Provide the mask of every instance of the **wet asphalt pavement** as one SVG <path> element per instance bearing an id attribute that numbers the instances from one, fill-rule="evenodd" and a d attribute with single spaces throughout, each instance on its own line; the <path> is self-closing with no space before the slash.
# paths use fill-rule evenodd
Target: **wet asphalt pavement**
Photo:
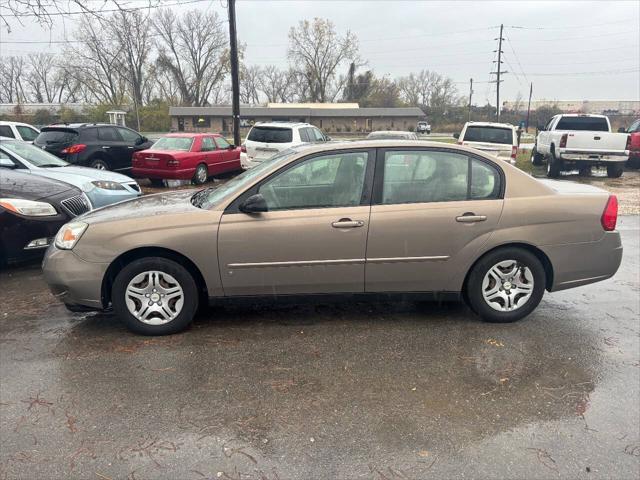
<path id="1" fill-rule="evenodd" d="M 512 325 L 481 324 L 460 304 L 358 304 L 217 308 L 202 314 L 186 334 L 151 339 L 130 334 L 109 314 L 70 314 L 49 295 L 37 266 L 10 269 L 0 274 L 0 478 L 35 479 L 222 479 L 245 480 L 373 478 L 381 480 L 437 478 L 639 478 L 640 472 L 640 276 L 639 217 L 623 217 L 619 223 L 625 249 L 622 267 L 613 280 L 545 296 L 539 308 L 528 319 Z"/>

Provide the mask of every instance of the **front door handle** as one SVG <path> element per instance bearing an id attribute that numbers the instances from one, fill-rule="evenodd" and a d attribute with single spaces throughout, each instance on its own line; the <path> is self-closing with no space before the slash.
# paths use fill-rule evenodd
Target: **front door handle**
<path id="1" fill-rule="evenodd" d="M 364 226 L 364 221 L 359 220 L 355 220 L 355 221 L 348 218 L 343 218 L 337 221 L 336 221 L 331 224 L 333 228 L 343 228 L 341 229 L 350 228 L 356 228 Z"/>
<path id="2" fill-rule="evenodd" d="M 102 146 L 102 149 L 108 149 L 111 147 L 109 146 Z"/>
<path id="3" fill-rule="evenodd" d="M 467 212 L 462 215 L 456 217 L 456 221 L 462 223 L 474 223 L 486 221 L 487 217 L 486 215 L 476 215 L 475 213 L 471 212 Z"/>

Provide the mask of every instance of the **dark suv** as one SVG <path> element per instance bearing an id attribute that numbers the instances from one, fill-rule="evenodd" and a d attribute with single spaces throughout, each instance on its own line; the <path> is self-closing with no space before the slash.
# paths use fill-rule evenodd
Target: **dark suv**
<path id="1" fill-rule="evenodd" d="M 132 167 L 132 154 L 136 151 L 149 148 L 152 144 L 147 138 L 128 128 L 110 124 L 94 124 L 55 124 L 42 128 L 40 133 L 34 141 L 35 145 L 73 164 L 108 170 L 126 170 Z"/>

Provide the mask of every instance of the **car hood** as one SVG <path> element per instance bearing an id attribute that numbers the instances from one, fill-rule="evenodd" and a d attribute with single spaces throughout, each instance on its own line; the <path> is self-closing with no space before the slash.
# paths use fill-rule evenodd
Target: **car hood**
<path id="1" fill-rule="evenodd" d="M 191 189 L 171 192 L 148 195 L 134 199 L 121 202 L 91 211 L 79 218 L 80 220 L 89 224 L 94 224 L 115 221 L 123 221 L 140 218 L 154 218 L 165 215 L 181 215 L 191 213 L 198 213 L 203 211 L 192 205 L 191 198 L 197 189 Z"/>
<path id="2" fill-rule="evenodd" d="M 67 192 L 80 193 L 73 185 L 52 179 L 32 175 L 28 173 L 24 173 L 5 169 L 0 169 L 0 197 L 9 198 L 20 198 L 37 201 L 58 196 Z"/>
<path id="3" fill-rule="evenodd" d="M 134 181 L 133 179 L 124 175 L 109 171 L 100 170 L 92 168 L 75 166 L 63 166 L 65 167 L 42 168 L 34 168 L 31 172 L 40 176 L 57 180 L 63 181 L 83 189 L 86 184 L 96 180 L 111 181 L 119 183 L 130 183 Z"/>

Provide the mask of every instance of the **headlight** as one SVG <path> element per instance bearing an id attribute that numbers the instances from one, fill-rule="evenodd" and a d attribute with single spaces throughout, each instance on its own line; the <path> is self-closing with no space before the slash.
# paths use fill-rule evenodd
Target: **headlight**
<path id="1" fill-rule="evenodd" d="M 73 222 L 64 225 L 57 233 L 55 241 L 55 246 L 60 249 L 64 249 L 69 250 L 73 248 L 87 228 L 88 224 L 81 222 Z"/>
<path id="2" fill-rule="evenodd" d="M 96 187 L 108 190 L 125 190 L 125 189 L 120 183 L 112 181 L 108 181 L 99 180 L 91 182 L 91 184 Z"/>
<path id="3" fill-rule="evenodd" d="M 4 198 L 0 198 L 0 205 L 6 209 L 24 216 L 54 216 L 58 213 L 52 205 L 48 203 L 22 199 Z"/>

